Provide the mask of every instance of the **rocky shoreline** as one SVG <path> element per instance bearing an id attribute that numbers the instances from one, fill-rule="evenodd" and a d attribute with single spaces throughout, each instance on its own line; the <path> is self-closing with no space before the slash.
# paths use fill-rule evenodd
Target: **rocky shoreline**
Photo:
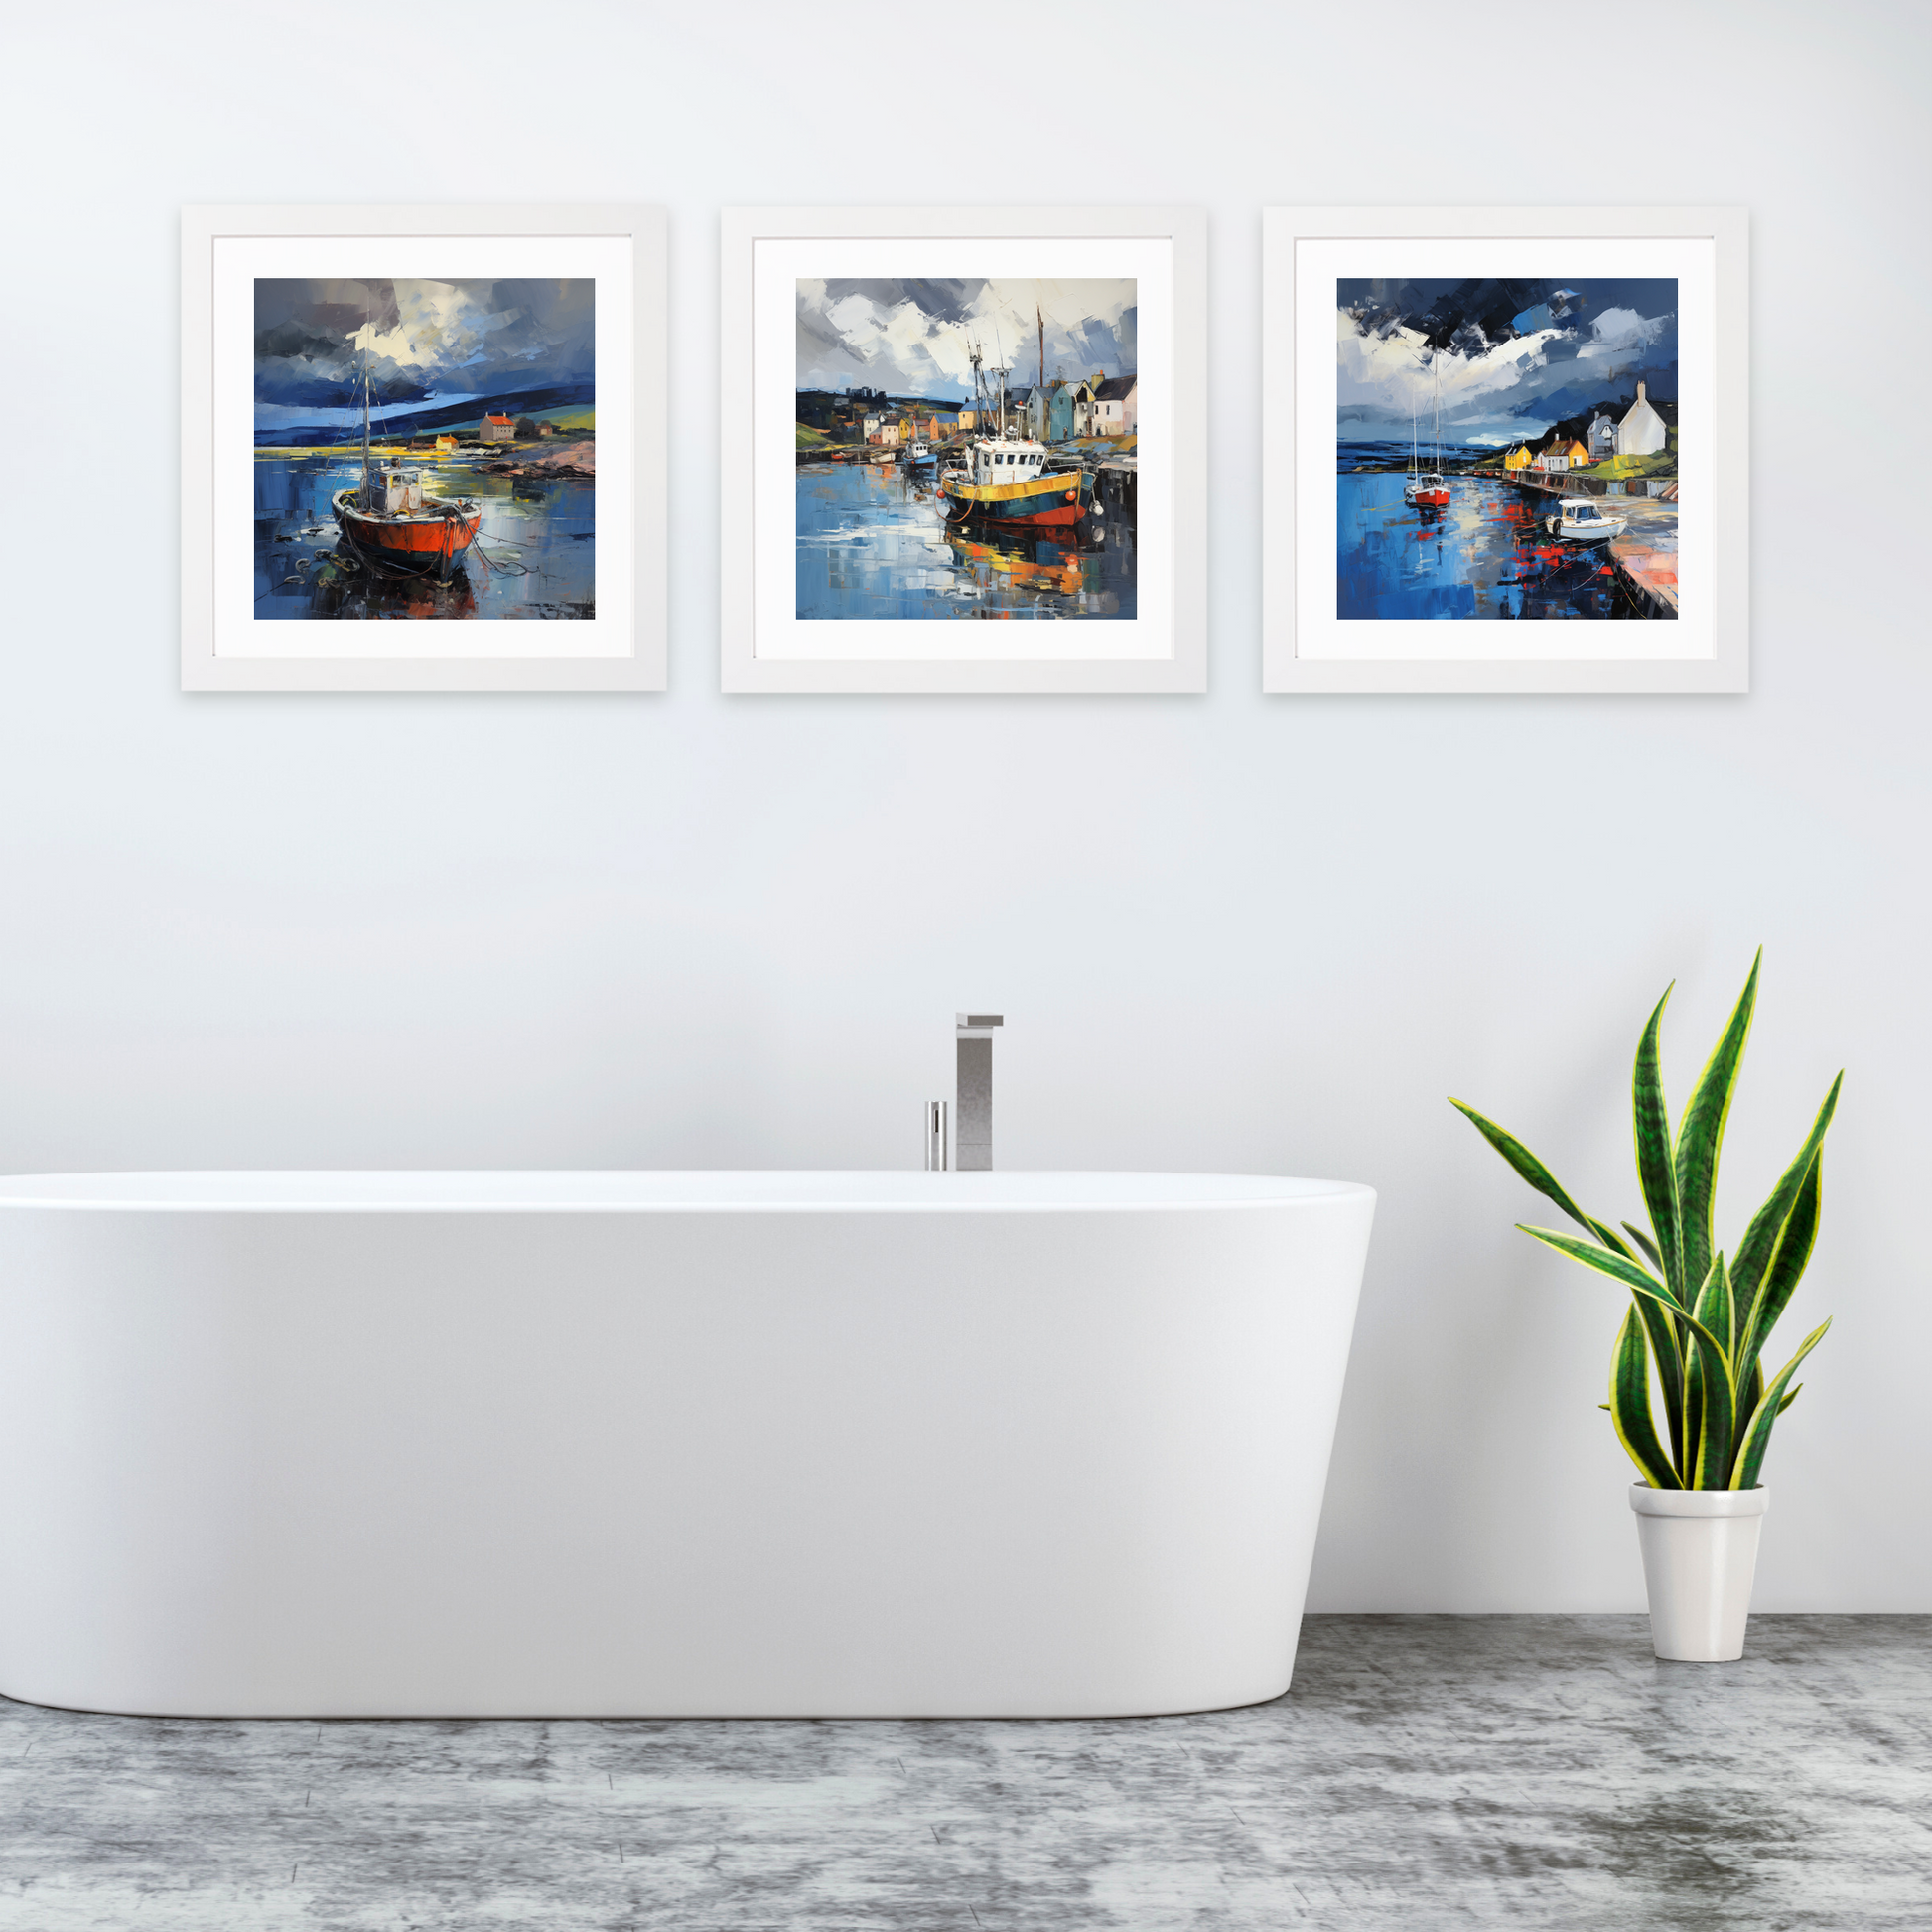
<path id="1" fill-rule="evenodd" d="M 595 440 L 586 438 L 539 449 L 525 450 L 475 465 L 477 471 L 513 478 L 564 479 L 575 478 L 591 480 L 595 479 Z"/>

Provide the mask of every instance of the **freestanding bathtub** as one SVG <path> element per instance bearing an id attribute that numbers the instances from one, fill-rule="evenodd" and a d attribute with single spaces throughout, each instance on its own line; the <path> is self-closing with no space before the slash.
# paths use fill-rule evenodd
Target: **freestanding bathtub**
<path id="1" fill-rule="evenodd" d="M 30 1702 L 125 1713 L 225 1716 L 1075 1716 L 1173 1713 L 1266 1701 L 1288 1688 L 1375 1197 L 1367 1187 L 1309 1180 L 1178 1174 L 830 1173 L 255 1173 L 54 1175 L 0 1180 L 0 1693 Z"/>

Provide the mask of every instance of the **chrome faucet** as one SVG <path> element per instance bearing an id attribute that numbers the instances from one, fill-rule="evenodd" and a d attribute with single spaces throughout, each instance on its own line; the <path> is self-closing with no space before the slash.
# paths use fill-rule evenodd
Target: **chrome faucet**
<path id="1" fill-rule="evenodd" d="M 1003 1025 L 1002 1015 L 958 1013 L 956 1019 L 955 1166 L 958 1171 L 990 1171 L 992 1167 L 992 1032 Z"/>

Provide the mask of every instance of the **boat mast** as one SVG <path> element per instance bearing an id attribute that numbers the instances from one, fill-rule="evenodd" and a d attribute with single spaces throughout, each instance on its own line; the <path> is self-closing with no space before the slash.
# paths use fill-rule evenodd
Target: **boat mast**
<path id="1" fill-rule="evenodd" d="M 372 506 L 371 481 L 370 476 L 371 448 L 368 368 L 368 322 L 365 315 L 362 377 L 364 413 L 362 462 L 361 506 L 367 512 Z"/>
<path id="2" fill-rule="evenodd" d="M 1040 419 L 1041 441 L 1045 441 L 1047 398 L 1044 377 L 1043 343 L 1043 315 L 1036 301 L 1036 322 L 1038 326 L 1038 342 L 1039 363 L 1038 390 L 1041 404 Z"/>

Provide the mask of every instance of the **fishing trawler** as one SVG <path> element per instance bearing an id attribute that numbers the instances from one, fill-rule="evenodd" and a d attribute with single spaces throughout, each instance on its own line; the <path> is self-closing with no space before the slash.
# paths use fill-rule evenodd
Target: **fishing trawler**
<path id="1" fill-rule="evenodd" d="M 331 500 L 336 520 L 356 554 L 377 569 L 392 575 L 429 576 L 448 582 L 455 560 L 475 542 L 481 522 L 481 505 L 471 499 L 441 497 L 425 492 L 418 470 L 404 468 L 399 458 L 390 459 L 385 469 L 374 459 L 371 444 L 367 350 L 364 346 L 362 479 L 359 485 L 337 492 Z"/>
<path id="2" fill-rule="evenodd" d="M 1094 476 L 1082 467 L 1056 468 L 1044 445 L 1032 437 L 1009 434 L 1006 367 L 982 371 L 981 350 L 975 345 L 970 353 L 980 418 L 997 415 L 997 436 L 977 439 L 968 449 L 966 465 L 948 468 L 939 479 L 949 517 L 959 521 L 975 515 L 1000 524 L 1047 528 L 1073 525 L 1085 514 L 1093 493 Z M 987 394 L 987 378 L 992 380 L 993 394 Z"/>

